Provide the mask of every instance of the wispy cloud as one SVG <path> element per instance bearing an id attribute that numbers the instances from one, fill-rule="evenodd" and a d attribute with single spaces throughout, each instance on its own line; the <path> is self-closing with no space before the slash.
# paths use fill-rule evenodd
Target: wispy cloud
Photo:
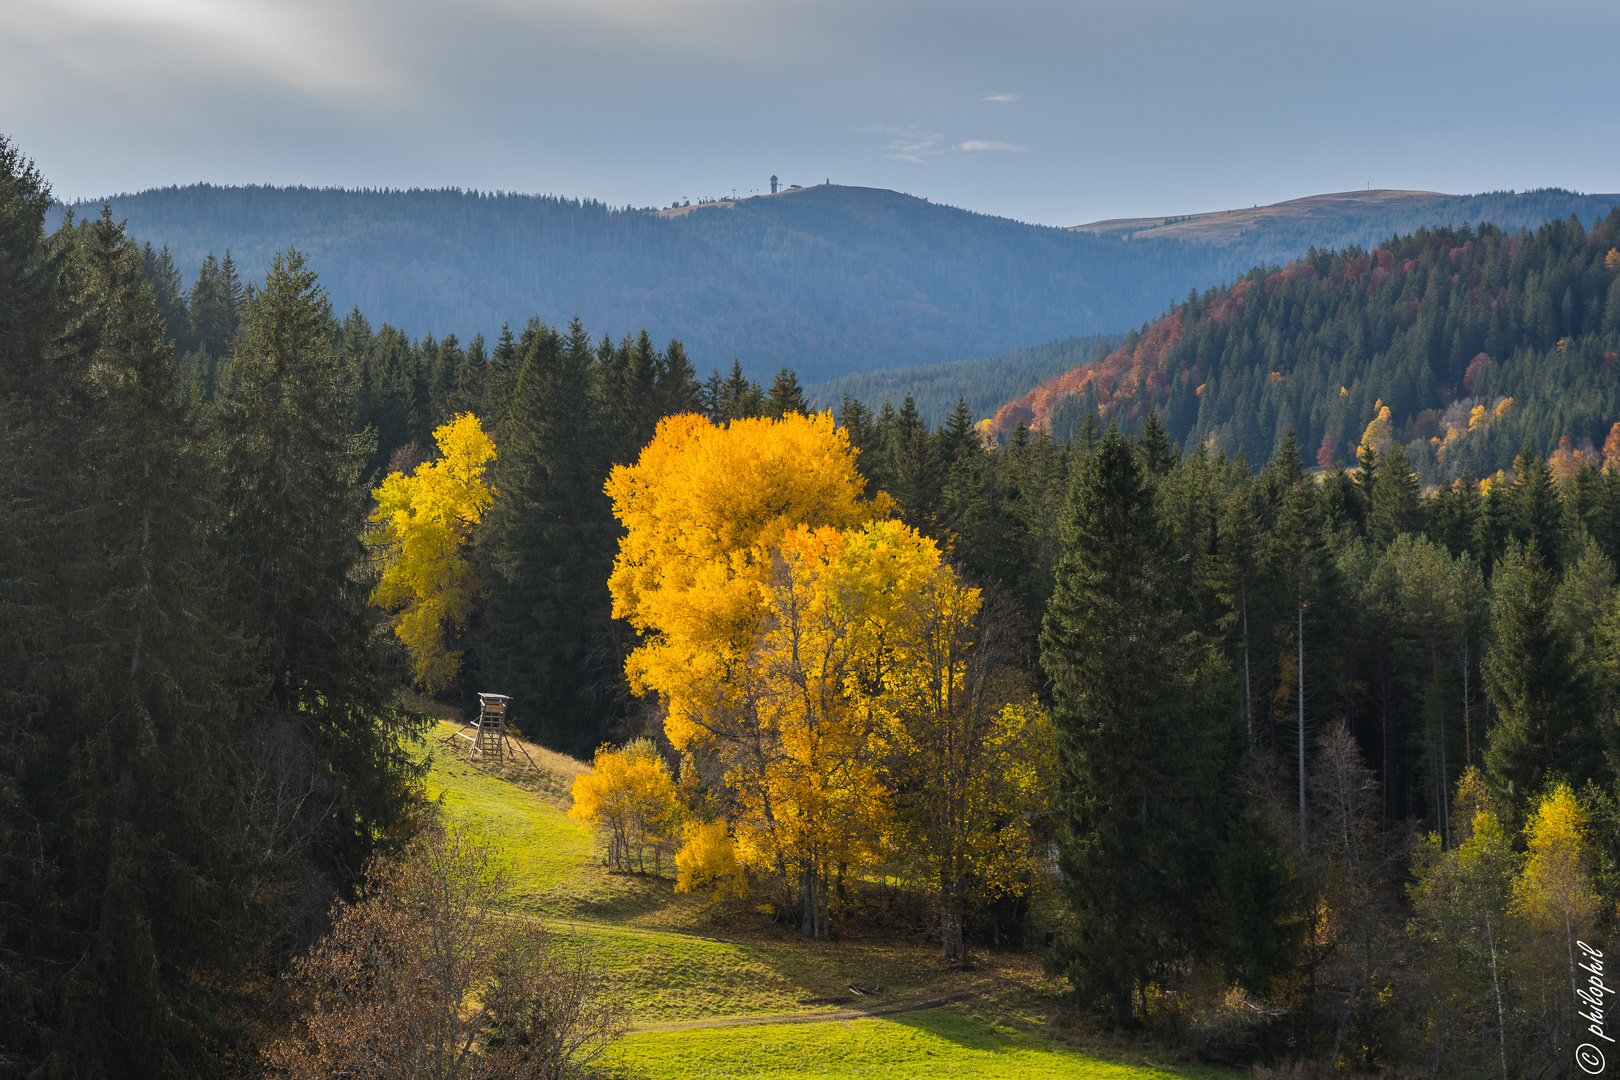
<path id="1" fill-rule="evenodd" d="M 955 149 L 961 151 L 974 152 L 997 151 L 1024 152 L 1027 148 L 1023 146 L 994 140 L 969 140 L 956 145 Z"/>
<path id="2" fill-rule="evenodd" d="M 1020 94 L 1005 92 L 987 94 L 981 100 L 988 102 L 999 103 L 1012 103 L 1020 100 Z"/>
<path id="3" fill-rule="evenodd" d="M 855 129 L 863 133 L 884 135 L 892 138 L 886 148 L 885 157 L 920 164 L 927 164 L 929 158 L 943 153 L 944 134 L 936 132 L 928 132 L 914 126 L 903 128 L 887 125 Z"/>

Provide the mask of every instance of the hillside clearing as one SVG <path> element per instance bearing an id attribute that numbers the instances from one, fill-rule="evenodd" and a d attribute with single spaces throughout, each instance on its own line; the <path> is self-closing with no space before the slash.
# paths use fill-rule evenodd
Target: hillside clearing
<path id="1" fill-rule="evenodd" d="M 948 968 L 926 940 L 807 942 L 790 928 L 745 919 L 718 925 L 701 897 L 675 894 L 668 878 L 608 872 L 591 829 L 566 817 L 567 789 L 586 765 L 550 752 L 535 758 L 541 767 L 485 767 L 471 763 L 454 724 L 444 720 L 429 734 L 427 791 L 451 820 L 469 824 L 497 849 L 511 878 L 514 921 L 542 920 L 549 928 L 595 951 L 617 996 L 629 1009 L 632 1032 L 614 1047 L 606 1063 L 611 1075 L 631 1080 L 743 1077 L 779 1078 L 907 1077 L 945 1073 L 964 1078 L 1151 1080 L 1186 1071 L 1108 1062 L 1037 1033 L 1059 987 L 1044 978 L 1038 955 L 1014 951 L 981 954 L 971 972 Z"/>

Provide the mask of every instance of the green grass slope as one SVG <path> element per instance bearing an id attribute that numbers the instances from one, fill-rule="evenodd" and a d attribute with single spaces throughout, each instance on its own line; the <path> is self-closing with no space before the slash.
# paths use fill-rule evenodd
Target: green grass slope
<path id="1" fill-rule="evenodd" d="M 947 1075 L 960 1080 L 1170 1080 L 1176 1074 L 1152 1067 L 1107 1062 L 1014 1028 L 935 1010 L 887 1018 L 656 1033 L 633 1034 L 620 1043 L 609 1060 L 609 1071 L 627 1077 L 657 1077 L 661 1080 L 718 1080 L 731 1077 L 759 1080 L 815 1080 L 850 1077 L 883 1080 Z"/>
<path id="2" fill-rule="evenodd" d="M 1111 1062 L 1059 1042 L 1044 1025 L 1058 988 L 1043 978 L 1037 956 L 1013 952 L 986 954 L 972 972 L 949 969 L 926 941 L 862 940 L 807 942 L 791 929 L 740 916 L 719 923 L 702 897 L 675 894 L 669 878 L 607 872 L 595 835 L 566 815 L 567 789 L 585 766 L 554 754 L 535 752 L 541 768 L 474 766 L 453 724 L 441 723 L 429 738 L 427 789 L 451 821 L 469 825 L 500 851 L 512 884 L 513 918 L 539 920 L 597 953 L 616 995 L 629 1009 L 632 1032 L 613 1048 L 604 1066 L 624 1080 L 684 1080 L 697 1077 L 874 1078 L 949 1074 L 964 1078 L 1147 1080 L 1168 1075 L 1163 1068 Z M 851 986 L 882 987 L 877 994 L 857 995 Z"/>

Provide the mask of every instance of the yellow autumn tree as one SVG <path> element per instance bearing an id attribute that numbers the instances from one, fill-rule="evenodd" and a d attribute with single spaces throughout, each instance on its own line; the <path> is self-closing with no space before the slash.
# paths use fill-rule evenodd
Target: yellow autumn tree
<path id="1" fill-rule="evenodd" d="M 892 807 L 883 772 L 894 736 L 890 715 L 876 704 L 888 670 L 896 628 L 911 597 L 942 568 L 936 544 L 898 521 L 883 520 L 846 530 L 801 526 L 782 538 L 771 578 L 762 586 L 763 608 L 760 633 L 742 679 L 731 722 L 742 739 L 728 776 L 743 814 L 736 830 L 746 861 L 774 869 L 797 888 L 803 933 L 823 938 L 829 935 L 832 889 L 842 868 L 866 864 L 876 858 L 891 827 Z"/>
<path id="2" fill-rule="evenodd" d="M 760 588 L 769 576 L 779 540 L 798 525 L 847 527 L 887 514 L 887 499 L 867 501 L 847 436 L 827 414 L 733 421 L 722 428 L 693 413 L 665 418 L 635 464 L 615 467 L 605 485 L 616 516 L 626 529 L 609 583 L 615 617 L 627 619 L 645 638 L 627 660 L 626 675 L 636 693 L 657 692 L 667 709 L 666 732 L 682 750 L 715 734 L 705 730 L 706 716 L 727 707 L 735 690 L 734 680 L 755 644 L 763 600 Z"/>
<path id="3" fill-rule="evenodd" d="M 1542 1000 L 1556 1003 L 1543 1018 L 1554 1045 L 1563 1044 L 1578 1024 L 1569 1005 L 1576 1001 L 1575 990 L 1586 981 L 1577 966 L 1584 955 L 1577 942 L 1591 939 L 1601 905 L 1593 884 L 1594 852 L 1587 834 L 1587 814 L 1568 785 L 1559 782 L 1546 792 L 1536 804 L 1525 825 L 1526 855 L 1513 884 L 1512 912 L 1526 938 L 1521 953 L 1521 975 L 1539 991 Z"/>
<path id="4" fill-rule="evenodd" d="M 1358 452 L 1362 457 L 1370 450 L 1380 458 L 1388 451 L 1394 436 L 1390 409 L 1380 401 L 1376 403 L 1377 414 L 1365 429 Z"/>
<path id="5" fill-rule="evenodd" d="M 725 821 L 689 822 L 683 831 L 683 844 L 676 856 L 677 878 L 675 889 L 679 893 L 706 889 L 722 899 L 737 899 L 746 894 L 747 882 L 743 869 L 737 858 L 736 844 L 730 836 Z"/>
<path id="6" fill-rule="evenodd" d="M 876 703 L 891 720 L 895 735 L 894 770 L 899 774 L 901 847 L 931 884 L 938 904 L 942 950 L 947 958 L 961 957 L 965 946 L 964 917 L 969 903 L 986 903 L 1025 891 L 1037 869 L 1040 825 L 1046 820 L 1052 751 L 1050 719 L 1030 697 L 1019 667 L 1012 614 L 1005 599 L 994 597 L 988 605 L 980 590 L 966 587 L 948 567 L 938 566 L 920 581 L 893 622 L 881 696 Z"/>
<path id="7" fill-rule="evenodd" d="M 661 873 L 664 848 L 680 827 L 681 809 L 669 768 L 650 740 L 639 738 L 620 750 L 607 745 L 597 750 L 591 771 L 576 778 L 569 817 L 596 826 L 608 836 L 608 866 L 617 869 L 634 869 L 644 873 L 647 849 L 652 849 L 655 874 Z"/>
<path id="8" fill-rule="evenodd" d="M 952 768 L 953 819 L 943 848 L 958 901 L 971 877 L 992 897 L 1026 871 L 1028 815 L 1016 792 L 1040 787 L 1027 756 L 1041 745 L 1039 710 L 990 701 L 987 682 L 968 673 L 979 592 L 962 586 L 932 541 L 889 516 L 886 496 L 864 503 L 852 452 L 829 416 L 742 421 L 721 429 L 697 417 L 669 418 L 634 466 L 615 470 L 607 488 L 626 531 L 611 584 L 616 611 L 648 636 L 626 665 L 634 688 L 659 693 L 671 741 L 684 752 L 700 751 L 722 766 L 728 821 L 689 827 L 677 864 L 682 888 L 740 879 L 739 865 L 775 879 L 785 908 L 798 910 L 805 935 L 826 938 L 841 876 L 891 856 L 898 836 L 890 771 L 901 746 L 936 766 Z M 970 765 L 948 756 L 928 758 L 941 740 L 980 739 Z M 960 649 L 939 665 L 939 634 L 954 634 Z M 939 722 L 947 712 L 956 721 L 973 695 L 978 709 L 969 725 Z M 954 903 L 951 933 L 959 941 L 961 904 Z M 963 690 L 939 694 L 941 679 Z"/>
<path id="9" fill-rule="evenodd" d="M 484 478 L 487 467 L 497 453 L 476 415 L 464 413 L 434 431 L 439 457 L 409 473 L 391 473 L 377 490 L 371 543 L 384 567 L 371 601 L 395 615 L 395 633 L 412 654 L 415 682 L 432 692 L 448 687 L 460 668 L 463 651 L 452 646 L 471 614 L 477 591 L 476 575 L 466 553 L 472 530 L 489 507 L 493 495 Z"/>

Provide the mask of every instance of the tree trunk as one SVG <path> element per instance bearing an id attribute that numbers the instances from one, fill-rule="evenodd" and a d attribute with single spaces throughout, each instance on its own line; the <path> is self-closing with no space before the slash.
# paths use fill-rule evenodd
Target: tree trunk
<path id="1" fill-rule="evenodd" d="M 801 932 L 802 936 L 814 938 L 816 934 L 814 887 L 814 878 L 812 868 L 806 863 L 801 871 L 801 901 L 802 909 Z"/>
<path id="2" fill-rule="evenodd" d="M 1251 746 L 1254 740 L 1252 700 L 1250 646 L 1245 582 L 1240 589 L 1240 599 L 1242 614 L 1244 681 L 1244 694 L 1246 726 Z"/>
<path id="3" fill-rule="evenodd" d="M 1473 762 L 1472 756 L 1469 690 L 1470 668 L 1468 644 L 1465 639 L 1463 646 L 1462 659 L 1462 667 L 1463 695 L 1462 700 L 1465 731 L 1465 763 L 1471 766 Z"/>
<path id="4" fill-rule="evenodd" d="M 1306 838 L 1305 707 L 1305 691 L 1303 645 L 1304 635 L 1303 614 L 1305 605 L 1302 586 L 1299 595 L 1297 626 L 1297 732 L 1298 802 L 1300 841 L 1303 848 Z"/>
<path id="5" fill-rule="evenodd" d="M 960 892 L 960 879 L 944 879 L 941 883 L 941 927 L 942 953 L 945 959 L 959 959 L 962 954 L 962 906 Z"/>
<path id="6" fill-rule="evenodd" d="M 1505 1021 L 1499 977 L 1493 928 L 1487 911 L 1486 918 L 1486 927 L 1489 946 L 1493 987 L 1498 1018 L 1499 1052 L 1503 1080 L 1509 1080 L 1505 1049 Z"/>

